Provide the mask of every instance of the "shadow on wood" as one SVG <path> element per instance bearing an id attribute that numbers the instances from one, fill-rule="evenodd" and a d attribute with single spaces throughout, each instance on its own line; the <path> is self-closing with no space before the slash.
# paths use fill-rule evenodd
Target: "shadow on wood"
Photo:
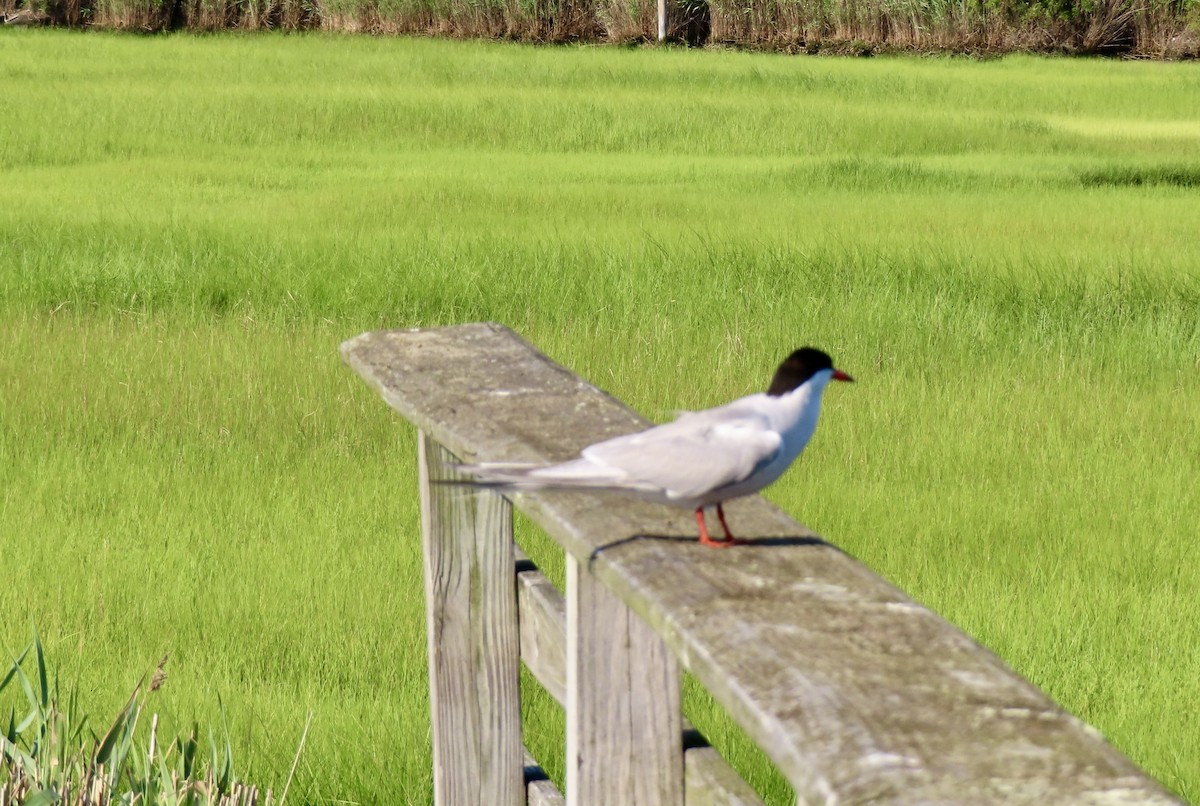
<path id="1" fill-rule="evenodd" d="M 744 540 L 735 547 L 741 549 L 749 549 L 788 546 L 819 546 L 835 548 L 820 538 L 812 536 L 780 536 L 778 537 L 758 537 Z M 594 562 L 602 553 L 637 541 L 650 540 L 693 544 L 698 542 L 697 536 L 693 535 L 639 534 L 615 540 L 595 548 L 589 557 L 589 563 Z"/>

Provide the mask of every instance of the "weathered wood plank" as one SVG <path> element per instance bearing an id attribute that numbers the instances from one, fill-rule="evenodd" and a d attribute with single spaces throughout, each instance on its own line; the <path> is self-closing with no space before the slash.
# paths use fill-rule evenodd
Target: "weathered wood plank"
<path id="1" fill-rule="evenodd" d="M 659 636 L 573 557 L 567 557 L 567 738 L 567 801 L 570 806 L 683 806 L 683 770 L 680 699 L 681 674 L 676 661 Z"/>
<path id="2" fill-rule="evenodd" d="M 566 800 L 551 781 L 543 779 L 529 783 L 527 789 L 527 800 L 528 806 L 564 806 Z"/>
<path id="3" fill-rule="evenodd" d="M 566 608 L 564 596 L 517 547 L 518 606 L 522 638 L 522 660 L 532 673 L 561 706 L 566 704 L 565 661 L 566 631 Z M 762 801 L 691 724 L 684 717 L 681 721 L 683 737 L 686 806 L 762 806 Z"/>
<path id="4" fill-rule="evenodd" d="M 566 604 L 561 592 L 518 550 L 517 561 L 517 583 L 520 630 L 521 660 L 535 677 L 559 704 L 566 703 Z"/>
<path id="5" fill-rule="evenodd" d="M 548 777 L 540 765 L 529 752 L 527 747 L 524 751 L 524 779 L 526 787 L 527 806 L 565 806 L 565 800 L 555 785 Z"/>
<path id="6" fill-rule="evenodd" d="M 762 537 L 758 544 L 717 552 L 696 545 L 689 515 L 633 500 L 595 495 L 554 493 L 516 497 L 523 510 L 581 562 L 594 558 L 592 572 L 661 634 L 681 660 L 789 778 L 802 802 L 979 803 L 1180 803 L 1086 726 L 962 633 L 756 496 L 725 508 L 739 534 Z M 645 427 L 647 422 L 616 401 L 553 363 L 501 325 L 482 324 L 435 330 L 369 333 L 343 344 L 344 357 L 395 409 L 468 461 L 559 461 L 597 440 Z"/>
<path id="7" fill-rule="evenodd" d="M 705 745 L 685 748 L 685 806 L 763 806 L 763 802 L 754 791 L 727 763 L 713 747 Z"/>
<path id="8" fill-rule="evenodd" d="M 483 803 L 516 806 L 525 802 L 519 699 L 519 644 L 516 597 L 512 581 L 513 553 L 511 506 L 500 497 L 490 493 L 429 484 L 431 479 L 449 477 L 456 459 L 437 442 L 424 434 L 418 439 L 433 743 L 435 803 L 439 806 L 476 806 Z"/>

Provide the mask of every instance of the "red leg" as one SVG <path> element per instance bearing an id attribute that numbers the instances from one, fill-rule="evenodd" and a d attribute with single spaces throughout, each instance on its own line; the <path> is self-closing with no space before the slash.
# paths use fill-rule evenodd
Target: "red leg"
<path id="1" fill-rule="evenodd" d="M 695 511 L 695 515 L 699 530 L 699 542 L 703 545 L 713 548 L 725 548 L 735 544 L 737 541 L 727 539 L 725 540 L 716 540 L 711 538 L 708 532 L 704 516 L 703 507 L 698 507 Z M 721 516 L 723 527 L 724 523 L 723 515 Z M 726 534 L 728 530 L 726 526 Z"/>
<path id="2" fill-rule="evenodd" d="M 733 536 L 725 518 L 722 505 L 719 502 L 717 506 L 717 514 L 725 535 L 724 541 L 720 541 L 725 545 L 744 545 L 749 541 L 738 539 Z"/>
<path id="3" fill-rule="evenodd" d="M 735 540 L 726 521 L 722 505 L 718 503 L 717 508 L 717 512 L 719 520 L 724 532 L 726 540 Z"/>

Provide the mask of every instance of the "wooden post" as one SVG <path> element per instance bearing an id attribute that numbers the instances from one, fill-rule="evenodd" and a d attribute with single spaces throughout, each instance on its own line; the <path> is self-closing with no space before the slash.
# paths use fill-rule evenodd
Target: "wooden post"
<path id="1" fill-rule="evenodd" d="M 454 456 L 423 432 L 419 436 L 419 467 L 434 768 L 434 801 L 439 806 L 525 806 L 519 698 L 519 639 L 514 568 L 511 505 L 497 494 L 470 488 L 432 485 L 431 479 L 453 478 Z"/>
<path id="2" fill-rule="evenodd" d="M 683 758 L 681 737 L 680 672 L 674 657 L 658 635 L 573 557 L 567 557 L 567 806 L 683 806 Z"/>
<path id="3" fill-rule="evenodd" d="M 660 43 L 666 41 L 668 30 L 668 0 L 658 0 L 657 5 L 658 19 L 658 27 L 657 38 Z"/>

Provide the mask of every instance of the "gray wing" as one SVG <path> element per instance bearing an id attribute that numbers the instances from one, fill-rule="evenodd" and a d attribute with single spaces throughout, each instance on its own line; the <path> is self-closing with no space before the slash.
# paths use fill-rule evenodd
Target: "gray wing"
<path id="1" fill-rule="evenodd" d="M 679 420 L 635 434 L 616 438 L 586 448 L 582 454 L 588 462 L 623 471 L 630 482 L 656 487 L 665 491 L 669 497 L 685 499 L 700 496 L 729 485 L 741 482 L 777 456 L 782 446 L 782 436 L 768 426 L 765 418 L 754 416 L 720 417 L 715 411 L 683 415 Z"/>

